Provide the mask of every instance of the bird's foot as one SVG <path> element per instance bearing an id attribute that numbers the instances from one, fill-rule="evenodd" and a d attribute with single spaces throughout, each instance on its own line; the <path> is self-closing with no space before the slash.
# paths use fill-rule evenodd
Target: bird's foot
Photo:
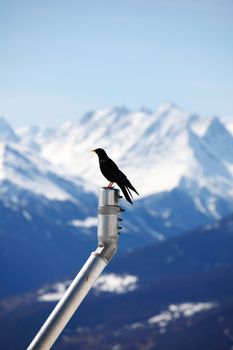
<path id="1" fill-rule="evenodd" d="M 108 186 L 106 187 L 108 188 L 112 188 L 113 182 L 110 182 Z"/>

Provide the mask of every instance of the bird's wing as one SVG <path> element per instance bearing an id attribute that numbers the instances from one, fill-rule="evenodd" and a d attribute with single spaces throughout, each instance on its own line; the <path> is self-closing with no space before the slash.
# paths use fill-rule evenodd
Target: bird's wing
<path id="1" fill-rule="evenodd" d="M 108 158 L 107 162 L 108 160 L 108 166 L 111 167 L 112 171 L 120 171 L 118 167 L 114 161 L 112 159 Z"/>
<path id="2" fill-rule="evenodd" d="M 111 160 L 113 159 L 108 158 L 107 164 L 106 164 L 108 168 L 108 173 L 111 173 L 112 178 L 113 176 L 117 180 L 113 181 L 116 182 L 122 190 L 126 198 L 129 202 L 128 198 L 129 200 L 131 195 L 132 198 L 132 196 L 129 190 L 130 189 L 139 195 L 139 194 L 130 182 L 126 176 L 118 167 L 114 161 Z M 123 191 L 123 187 L 126 193 L 126 195 Z M 132 203 L 131 199 L 130 202 L 131 203 Z M 127 194 L 127 198 L 126 196 Z"/>
<path id="3" fill-rule="evenodd" d="M 123 182 L 125 186 L 129 188 L 137 194 L 139 195 L 139 193 L 137 191 L 130 182 L 123 172 L 119 170 L 119 177 L 120 177 L 122 182 Z"/>

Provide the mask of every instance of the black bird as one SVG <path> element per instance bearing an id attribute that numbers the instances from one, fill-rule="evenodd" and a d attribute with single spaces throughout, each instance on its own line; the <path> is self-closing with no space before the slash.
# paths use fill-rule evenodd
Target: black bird
<path id="1" fill-rule="evenodd" d="M 132 185 L 125 175 L 111 159 L 109 158 L 104 150 L 100 148 L 98 148 L 92 151 L 98 155 L 99 159 L 99 163 L 100 169 L 104 177 L 110 182 L 108 186 L 108 189 L 112 187 L 113 183 L 115 183 L 119 186 L 123 193 L 127 201 L 133 204 L 132 201 L 132 195 L 130 191 L 131 190 L 138 194 L 139 196 L 139 194 L 136 190 Z"/>

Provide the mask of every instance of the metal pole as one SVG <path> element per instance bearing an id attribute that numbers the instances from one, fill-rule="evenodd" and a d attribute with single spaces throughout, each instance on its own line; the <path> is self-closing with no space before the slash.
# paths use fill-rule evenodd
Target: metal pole
<path id="1" fill-rule="evenodd" d="M 116 252 L 118 244 L 118 232 L 119 228 L 118 224 L 119 218 L 119 213 L 124 210 L 120 208 L 118 204 L 119 198 L 119 190 L 114 188 L 101 188 L 99 197 L 98 220 L 98 247 L 90 256 L 63 296 L 54 309 L 29 346 L 26 350 L 49 350 L 52 346 L 64 328 L 87 294 L 100 274 L 107 265 Z"/>

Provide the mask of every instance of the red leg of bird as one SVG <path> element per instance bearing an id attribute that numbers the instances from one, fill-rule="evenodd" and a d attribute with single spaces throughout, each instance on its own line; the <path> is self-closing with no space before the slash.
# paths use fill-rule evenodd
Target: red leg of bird
<path id="1" fill-rule="evenodd" d="M 108 186 L 106 187 L 108 188 L 112 188 L 113 182 L 110 182 Z"/>

